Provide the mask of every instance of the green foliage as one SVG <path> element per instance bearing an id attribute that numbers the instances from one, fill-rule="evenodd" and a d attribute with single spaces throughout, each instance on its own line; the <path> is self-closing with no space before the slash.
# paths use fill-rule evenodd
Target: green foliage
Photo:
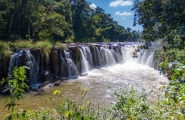
<path id="1" fill-rule="evenodd" d="M 21 111 L 14 108 L 20 105 L 16 102 L 26 97 L 24 93 L 25 93 L 25 89 L 29 89 L 29 87 L 26 83 L 27 79 L 26 78 L 26 72 L 25 68 L 28 69 L 28 67 L 23 66 L 21 67 L 15 67 L 13 71 L 13 75 L 10 75 L 7 79 L 3 79 L 0 83 L 0 86 L 4 84 L 7 80 L 7 85 L 4 87 L 6 88 L 5 91 L 9 91 L 10 92 L 10 96 L 5 100 L 5 104 L 4 109 L 7 108 L 9 110 L 11 110 L 9 115 L 6 116 L 6 120 L 13 120 L 17 119 L 22 120 L 28 120 L 32 119 L 37 120 L 45 120 L 43 119 L 51 120 L 53 119 L 51 115 L 54 113 L 50 110 L 33 111 L 29 110 L 23 110 Z"/>
<path id="2" fill-rule="evenodd" d="M 50 99 L 50 100 L 52 103 L 59 116 L 59 119 L 66 120 L 70 120 L 68 119 L 75 120 L 79 120 L 77 119 L 82 120 L 82 119 L 89 120 L 95 120 L 99 118 L 100 120 L 100 116 L 98 116 L 99 112 L 99 110 L 96 111 L 93 107 L 92 109 L 91 101 L 88 101 L 84 103 L 82 103 L 85 96 L 87 92 L 87 89 L 84 89 L 82 92 L 82 96 L 81 100 L 78 104 L 72 101 L 72 100 L 61 98 L 61 94 L 63 94 L 58 90 L 54 91 L 54 95 L 59 95 L 60 98 L 56 101 L 56 97 L 55 100 L 51 98 Z"/>
<path id="3" fill-rule="evenodd" d="M 49 54 L 51 50 L 52 46 L 51 42 L 47 41 L 39 41 L 35 43 L 34 47 L 36 48 L 40 48 L 43 52 L 47 59 L 49 59 Z"/>
<path id="4" fill-rule="evenodd" d="M 135 10 L 134 21 L 134 25 L 139 24 L 143 26 L 142 38 L 147 42 L 150 42 L 155 40 L 158 38 L 164 38 L 164 40 L 168 42 L 168 49 L 174 48 L 183 49 L 185 45 L 184 41 L 185 39 L 184 35 L 185 35 L 184 23 L 185 11 L 184 13 L 185 5 L 185 4 L 183 0 L 141 0 L 143 1 L 138 0 L 134 0 L 135 5 L 134 6 L 133 10 Z"/>
<path id="5" fill-rule="evenodd" d="M 9 90 L 8 91 L 12 94 L 11 95 L 8 99 L 7 97 L 7 101 L 9 101 L 5 106 L 4 108 L 8 107 L 8 111 L 10 108 L 13 113 L 13 111 L 15 106 L 18 105 L 15 101 L 16 99 L 19 100 L 24 97 L 25 97 L 24 94 L 25 90 L 24 92 L 24 89 L 28 89 L 29 88 L 27 84 L 25 83 L 26 77 L 26 72 L 24 67 L 18 67 L 20 68 L 15 67 L 13 71 L 13 75 L 11 75 L 7 78 L 8 84 L 4 87 L 6 88 L 5 91 Z"/>
<path id="6" fill-rule="evenodd" d="M 54 46 L 59 48 L 63 50 L 65 50 L 67 46 L 66 44 L 62 44 L 61 42 L 56 42 Z"/>
<path id="7" fill-rule="evenodd" d="M 70 4 L 71 0 L 30 0 L 26 1 L 2 0 L 0 2 L 0 39 L 5 40 L 24 40 L 22 39 L 30 40 L 30 39 L 35 41 L 40 40 L 51 40 L 56 41 L 60 40 L 65 43 L 78 42 L 93 42 L 114 41 L 136 41 L 139 37 L 139 33 L 133 30 L 128 31 L 123 27 L 117 24 L 113 19 L 110 14 L 106 14 L 102 8 L 98 7 L 95 9 L 91 9 L 88 2 L 85 0 L 76 0 L 74 4 Z"/>
<path id="8" fill-rule="evenodd" d="M 10 56 L 11 56 L 13 52 L 10 50 L 10 46 L 9 46 L 8 42 L 0 41 L 0 59 L 3 59 L 10 58 Z"/>
<path id="9" fill-rule="evenodd" d="M 166 92 L 164 98 L 163 96 L 159 99 L 153 104 L 149 104 L 147 101 L 147 93 L 143 91 L 142 93 L 139 93 L 133 88 L 128 92 L 123 91 L 114 93 L 116 97 L 116 103 L 112 105 L 112 106 L 108 111 L 111 117 L 111 118 L 108 119 L 116 119 L 123 120 L 121 119 L 132 120 L 147 120 L 145 119 L 154 120 L 165 120 L 170 119 L 170 120 L 174 119 L 181 120 L 185 119 L 185 115 L 184 108 L 185 104 L 184 95 L 184 85 L 178 86 L 181 84 L 175 83 L 173 85 L 171 84 L 168 88 Z M 180 87 L 180 89 L 178 91 L 174 89 L 174 88 L 178 89 L 175 87 Z M 163 86 L 162 85 L 161 89 L 165 89 L 167 87 Z"/>
<path id="10" fill-rule="evenodd" d="M 149 103 L 148 105 L 147 98 L 147 96 L 145 92 L 143 90 L 142 94 L 138 94 L 136 90 L 132 87 L 132 88 L 129 93 L 125 91 L 121 90 L 119 91 L 115 91 L 114 94 L 116 98 L 116 103 L 112 105 L 112 106 L 109 110 L 111 118 L 112 119 L 118 119 L 123 120 L 121 119 L 132 120 L 136 120 L 143 119 L 141 120 L 147 119 L 151 119 L 152 117 L 153 112 L 151 107 Z"/>
<path id="11" fill-rule="evenodd" d="M 14 41 L 16 42 L 12 44 L 13 47 L 18 48 L 33 48 L 33 46 L 32 41 L 24 40 L 16 40 L 18 41 Z"/>

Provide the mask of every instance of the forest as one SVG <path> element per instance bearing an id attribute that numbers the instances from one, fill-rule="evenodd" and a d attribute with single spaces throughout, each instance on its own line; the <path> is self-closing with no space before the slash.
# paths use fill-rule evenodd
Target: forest
<path id="1" fill-rule="evenodd" d="M 10 41 L 21 40 L 30 40 L 34 41 L 43 40 L 48 40 L 53 42 L 58 41 L 65 43 L 78 42 L 84 42 L 88 43 L 93 42 L 116 42 L 133 41 L 137 41 L 139 37 L 139 31 L 131 30 L 131 28 L 125 28 L 114 21 L 110 14 L 105 13 L 105 12 L 102 8 L 98 7 L 95 9 L 91 9 L 89 5 L 92 4 L 82 0 L 77 0 L 73 1 L 69 0 L 0 0 L 0 40 Z"/>
<path id="2" fill-rule="evenodd" d="M 25 73 L 26 74 L 25 66 L 18 67 L 14 68 L 12 77 L 10 80 L 4 79 L 0 82 L 0 85 L 7 80 L 8 85 L 7 88 L 11 94 L 5 104 L 4 108 L 9 110 L 9 114 L 6 116 L 6 120 L 20 119 L 21 120 L 56 120 L 54 119 L 63 120 L 136 120 L 185 120 L 185 0 L 132 0 L 134 15 L 133 25 L 142 25 L 143 29 L 141 33 L 119 25 L 116 21 L 114 21 L 110 14 L 106 14 L 102 8 L 91 9 L 88 2 L 84 0 L 76 0 L 72 3 L 68 0 L 0 0 L 0 39 L 4 41 L 30 40 L 38 44 L 40 40 L 53 42 L 58 41 L 63 43 L 80 42 L 84 42 L 88 43 L 95 42 L 121 42 L 142 40 L 143 45 L 135 47 L 135 52 L 132 54 L 139 54 L 144 49 L 149 49 L 152 42 L 160 42 L 160 47 L 153 51 L 154 59 L 152 60 L 160 62 L 158 72 L 169 81 L 169 85 L 164 85 L 157 89 L 161 90 L 161 93 L 156 100 L 155 98 L 153 103 L 148 102 L 148 95 L 153 92 L 152 89 L 149 93 L 144 90 L 137 91 L 132 85 L 130 91 L 125 91 L 121 89 L 115 90 L 113 94 L 115 101 L 110 107 L 101 109 L 99 105 L 94 107 L 90 101 L 83 101 L 87 92 L 86 88 L 82 90 L 82 99 L 78 104 L 72 100 L 62 97 L 62 92 L 59 90 L 55 90 L 52 97 L 48 101 L 52 103 L 53 109 L 48 110 L 44 109 L 37 111 L 26 109 L 19 109 L 17 101 L 19 101 L 25 97 L 25 89 L 30 88 L 26 83 Z M 163 80 L 159 82 L 163 84 Z"/>

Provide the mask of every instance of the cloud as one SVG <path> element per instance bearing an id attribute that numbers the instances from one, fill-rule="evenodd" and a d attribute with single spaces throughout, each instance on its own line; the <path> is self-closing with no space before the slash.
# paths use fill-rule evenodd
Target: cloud
<path id="1" fill-rule="evenodd" d="M 126 12 L 120 13 L 122 12 L 118 11 L 115 13 L 115 15 L 120 16 L 129 16 L 133 14 L 130 12 Z"/>
<path id="2" fill-rule="evenodd" d="M 125 20 L 125 17 L 123 17 L 122 20 Z"/>
<path id="3" fill-rule="evenodd" d="M 117 0 L 112 2 L 108 5 L 111 7 L 124 6 L 131 6 L 132 4 L 131 0 Z"/>
<path id="4" fill-rule="evenodd" d="M 93 2 L 90 6 L 91 9 L 95 9 L 97 7 Z"/>

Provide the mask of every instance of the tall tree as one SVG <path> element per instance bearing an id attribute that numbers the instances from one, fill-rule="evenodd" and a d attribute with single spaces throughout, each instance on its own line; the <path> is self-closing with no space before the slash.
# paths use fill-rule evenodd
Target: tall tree
<path id="1" fill-rule="evenodd" d="M 185 39 L 185 21 L 184 23 L 185 17 L 185 4 L 184 0 L 134 0 L 135 5 L 134 6 L 133 10 L 135 10 L 134 26 L 138 23 L 138 24 L 142 25 L 144 29 L 143 32 L 143 37 L 146 41 L 147 42 L 153 41 L 157 38 L 161 38 L 165 39 L 168 43 L 170 48 L 171 47 L 175 47 L 181 49 L 183 49 L 185 45 L 184 41 Z"/>

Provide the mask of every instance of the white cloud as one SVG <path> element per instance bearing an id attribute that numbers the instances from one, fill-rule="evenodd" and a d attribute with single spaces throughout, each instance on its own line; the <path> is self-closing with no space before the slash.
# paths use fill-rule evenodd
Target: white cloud
<path id="1" fill-rule="evenodd" d="M 125 20 L 125 17 L 123 17 L 122 20 Z"/>
<path id="2" fill-rule="evenodd" d="M 111 7 L 124 6 L 128 6 L 132 5 L 132 4 L 131 0 L 117 0 L 112 2 L 108 5 Z"/>
<path id="3" fill-rule="evenodd" d="M 120 16 L 129 16 L 133 14 L 130 12 L 126 12 L 120 13 L 122 12 L 118 11 L 115 13 L 115 15 Z"/>
<path id="4" fill-rule="evenodd" d="M 90 6 L 91 9 L 95 9 L 97 7 L 93 2 Z"/>

